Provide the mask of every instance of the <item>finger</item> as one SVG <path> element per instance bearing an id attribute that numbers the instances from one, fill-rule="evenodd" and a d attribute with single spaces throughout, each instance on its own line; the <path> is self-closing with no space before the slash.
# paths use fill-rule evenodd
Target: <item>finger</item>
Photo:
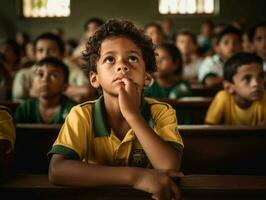
<path id="1" fill-rule="evenodd" d="M 172 182 L 171 184 L 171 188 L 172 196 L 173 198 L 179 200 L 177 199 L 181 199 L 181 193 L 180 189 L 176 184 Z"/>

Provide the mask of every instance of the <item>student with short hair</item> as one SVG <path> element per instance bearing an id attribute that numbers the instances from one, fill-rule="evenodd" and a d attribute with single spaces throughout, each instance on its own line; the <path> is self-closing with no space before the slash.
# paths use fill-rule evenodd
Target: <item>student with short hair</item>
<path id="1" fill-rule="evenodd" d="M 164 43 L 156 47 L 155 51 L 157 55 L 156 54 L 157 66 L 157 70 L 154 74 L 154 78 L 151 84 L 146 88 L 145 92 L 145 96 L 155 98 L 163 98 L 176 99 L 182 97 L 189 96 L 191 95 L 190 86 L 189 82 L 183 80 L 182 75 L 183 67 L 181 53 L 174 44 Z"/>
<path id="2" fill-rule="evenodd" d="M 15 118 L 17 123 L 38 123 L 57 124 L 61 124 L 64 122 L 65 118 L 70 110 L 75 104 L 72 100 L 69 99 L 65 96 L 63 94 L 67 87 L 68 83 L 69 71 L 67 66 L 57 58 L 49 57 L 38 62 L 35 67 L 34 78 L 34 82 L 38 93 L 38 97 L 27 100 L 23 103 L 16 109 Z"/>
<path id="3" fill-rule="evenodd" d="M 222 86 L 223 78 L 223 68 L 224 64 L 230 57 L 239 52 L 240 52 L 241 48 L 241 31 L 233 27 L 229 26 L 223 30 L 218 34 L 217 39 L 216 54 L 213 55 L 204 59 L 199 69 L 198 80 L 207 87 L 217 87 Z"/>
<path id="4" fill-rule="evenodd" d="M 155 22 L 151 22 L 147 24 L 144 27 L 144 33 L 149 37 L 150 37 L 154 45 L 159 45 L 165 41 L 165 36 L 162 28 L 161 25 Z"/>
<path id="5" fill-rule="evenodd" d="M 180 175 L 180 168 L 183 143 L 178 131 L 175 111 L 167 104 L 156 101 L 152 99 L 142 97 L 143 86 L 149 84 L 149 74 L 155 70 L 156 64 L 153 46 L 150 40 L 141 33 L 132 23 L 127 21 L 109 20 L 97 30 L 93 36 L 88 41 L 85 55 L 90 73 L 90 79 L 93 86 L 102 90 L 103 95 L 98 100 L 81 104 L 73 107 L 61 129 L 58 137 L 49 153 L 51 157 L 49 172 L 49 179 L 51 183 L 62 185 L 85 186 L 121 185 L 130 186 L 151 193 L 153 198 L 164 199 L 177 199 L 180 191 L 170 177 Z M 144 167 L 151 167 L 154 169 L 148 169 Z"/>
<path id="6" fill-rule="evenodd" d="M 262 22 L 261 22 L 252 27 L 249 31 L 249 38 L 252 43 L 254 49 L 256 54 L 262 58 L 263 60 L 263 69 L 266 75 L 266 21 Z"/>
<path id="7" fill-rule="evenodd" d="M 7 176 L 7 174 L 9 167 L 11 158 L 14 152 L 15 140 L 16 137 L 15 132 L 15 127 L 13 122 L 13 118 L 11 112 L 7 107 L 0 105 L 0 181 L 3 177 Z"/>
<path id="8" fill-rule="evenodd" d="M 257 125 L 265 123 L 266 119 L 266 93 L 264 89 L 263 78 L 262 59 L 255 54 L 247 53 L 238 53 L 232 57 L 225 63 L 224 72 L 224 90 L 220 91 L 215 97 L 209 108 L 205 119 L 205 123 L 210 124 L 225 124 L 248 125 Z"/>
<path id="9" fill-rule="evenodd" d="M 94 99 L 97 95 L 95 90 L 91 86 L 88 81 L 88 79 L 83 71 L 77 66 L 72 63 L 68 60 L 64 60 L 65 63 L 68 67 L 70 72 L 69 75 L 69 83 L 67 88 L 65 91 L 65 95 L 75 101 L 80 102 L 89 99 Z M 37 62 L 47 57 L 55 57 L 58 59 L 62 60 L 64 59 L 64 43 L 60 37 L 52 33 L 47 32 L 42 34 L 37 37 L 34 43 L 35 52 L 36 60 Z M 33 66 L 25 69 L 21 69 L 16 75 L 13 84 L 12 95 L 14 100 L 25 100 L 29 98 L 39 96 L 36 92 L 36 88 L 34 88 L 35 84 L 32 82 L 33 80 L 35 68 L 33 64 Z"/>
<path id="10" fill-rule="evenodd" d="M 183 78 L 192 81 L 197 79 L 199 68 L 203 60 L 199 57 L 198 52 L 198 46 L 196 36 L 195 34 L 188 30 L 180 30 L 176 36 L 176 40 L 175 42 L 176 46 L 180 51 L 182 56 L 183 66 Z"/>

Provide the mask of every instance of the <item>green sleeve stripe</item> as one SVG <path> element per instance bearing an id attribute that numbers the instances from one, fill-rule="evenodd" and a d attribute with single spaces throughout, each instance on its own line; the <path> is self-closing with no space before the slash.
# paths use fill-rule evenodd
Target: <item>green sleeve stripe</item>
<path id="1" fill-rule="evenodd" d="M 183 154 L 183 149 L 184 147 L 180 144 L 175 142 L 169 141 L 166 142 L 171 145 L 174 149 L 178 151 L 178 154 L 179 152 L 182 156 Z"/>
<path id="2" fill-rule="evenodd" d="M 60 154 L 67 158 L 68 159 L 75 160 L 79 160 L 80 158 L 77 152 L 72 149 L 62 145 L 57 145 L 53 146 L 51 150 L 47 153 L 49 159 L 51 158 L 52 154 Z"/>

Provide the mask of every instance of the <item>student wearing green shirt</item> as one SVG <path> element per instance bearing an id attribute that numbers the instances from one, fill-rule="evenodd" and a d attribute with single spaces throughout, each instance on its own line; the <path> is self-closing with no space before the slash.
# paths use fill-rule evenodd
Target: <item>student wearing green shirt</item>
<path id="1" fill-rule="evenodd" d="M 15 118 L 17 123 L 37 123 L 58 124 L 62 124 L 65 118 L 72 107 L 72 106 L 76 104 L 65 96 L 63 94 L 68 85 L 68 81 L 69 71 L 66 65 L 61 61 L 53 57 L 49 57 L 39 61 L 36 65 L 34 80 L 34 83 L 38 91 L 38 97 L 30 99 L 26 101 L 18 107 L 15 114 Z"/>
<path id="2" fill-rule="evenodd" d="M 180 51 L 172 44 L 165 43 L 160 45 L 156 49 L 156 54 L 157 68 L 157 72 L 154 73 L 154 77 L 153 81 L 150 85 L 146 90 L 145 95 L 149 97 L 158 98 L 169 98 L 174 99 L 186 96 L 190 96 L 191 92 L 190 91 L 190 86 L 189 82 L 182 80 L 182 61 Z"/>

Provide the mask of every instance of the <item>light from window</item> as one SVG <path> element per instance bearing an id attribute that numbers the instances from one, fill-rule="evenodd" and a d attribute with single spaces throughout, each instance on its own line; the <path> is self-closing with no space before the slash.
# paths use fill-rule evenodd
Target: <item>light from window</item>
<path id="1" fill-rule="evenodd" d="M 70 0 L 23 0 L 23 5 L 22 3 L 23 9 L 23 16 L 27 18 L 31 18 L 56 17 L 66 17 L 70 16 Z"/>
<path id="2" fill-rule="evenodd" d="M 214 14 L 215 10 L 214 3 L 215 0 L 159 0 L 159 12 L 162 14 Z"/>

